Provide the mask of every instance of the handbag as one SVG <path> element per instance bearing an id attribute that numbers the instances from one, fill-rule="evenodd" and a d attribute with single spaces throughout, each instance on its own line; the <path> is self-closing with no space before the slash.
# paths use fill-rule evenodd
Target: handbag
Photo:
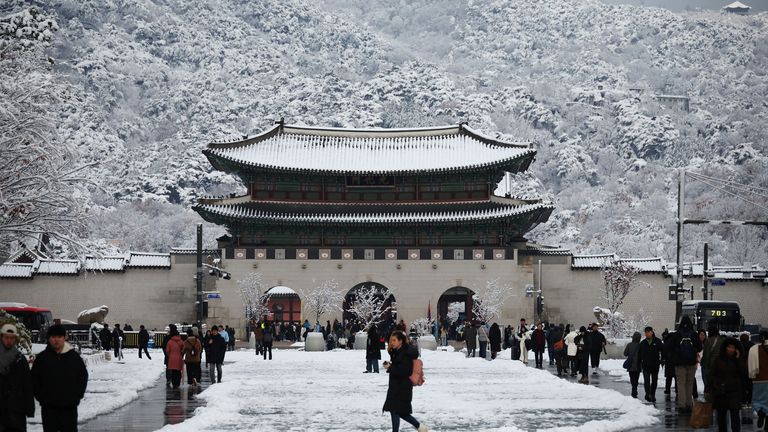
<path id="1" fill-rule="evenodd" d="M 623 363 L 623 367 L 625 370 L 629 370 L 631 368 L 632 364 L 632 357 L 627 357 Z"/>
<path id="2" fill-rule="evenodd" d="M 689 423 L 690 427 L 695 429 L 704 428 L 708 428 L 712 425 L 713 417 L 713 407 L 711 403 L 707 402 L 695 401 L 692 411 Z"/>

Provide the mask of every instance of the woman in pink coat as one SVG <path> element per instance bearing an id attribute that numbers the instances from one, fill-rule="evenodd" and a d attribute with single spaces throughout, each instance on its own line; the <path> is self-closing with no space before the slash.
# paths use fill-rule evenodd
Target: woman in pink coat
<path id="1" fill-rule="evenodd" d="M 173 388 L 178 388 L 180 385 L 183 366 L 184 365 L 183 358 L 183 342 L 177 330 L 172 329 L 168 336 L 170 338 L 166 346 L 166 353 L 168 361 L 167 368 L 171 375 L 171 381 Z"/>

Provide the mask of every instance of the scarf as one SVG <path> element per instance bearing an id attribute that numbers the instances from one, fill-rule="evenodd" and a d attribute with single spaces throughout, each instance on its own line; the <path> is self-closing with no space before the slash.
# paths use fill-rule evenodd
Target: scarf
<path id="1" fill-rule="evenodd" d="M 19 352 L 15 345 L 8 349 L 4 345 L 0 343 L 0 374 L 7 375 L 11 367 L 17 359 Z"/>

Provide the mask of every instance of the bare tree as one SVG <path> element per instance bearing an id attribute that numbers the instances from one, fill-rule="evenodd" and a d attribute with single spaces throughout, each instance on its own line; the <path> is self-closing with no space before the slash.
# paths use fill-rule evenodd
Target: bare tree
<path id="1" fill-rule="evenodd" d="M 456 322 L 458 319 L 461 313 L 465 312 L 466 306 L 464 302 L 453 302 L 448 305 L 447 319 L 451 323 Z"/>
<path id="2" fill-rule="evenodd" d="M 305 291 L 299 289 L 305 311 L 312 313 L 315 318 L 315 322 L 319 322 L 321 315 L 335 311 L 342 311 L 341 305 L 344 298 L 342 294 L 338 289 L 338 283 L 332 280 L 326 280 L 313 288 Z"/>
<path id="3" fill-rule="evenodd" d="M 412 325 L 416 331 L 419 336 L 432 335 L 432 328 L 435 321 L 430 318 L 423 317 L 417 319 L 413 321 Z"/>
<path id="4" fill-rule="evenodd" d="M 262 277 L 262 273 L 249 273 L 245 278 L 237 282 L 240 289 L 240 294 L 244 304 L 246 315 L 249 319 L 256 320 L 260 320 L 271 313 L 268 307 L 268 301 L 271 295 L 266 292 L 262 292 L 263 288 Z"/>
<path id="5" fill-rule="evenodd" d="M 361 321 L 366 329 L 382 321 L 384 315 L 392 309 L 393 305 L 387 301 L 392 295 L 388 288 L 384 287 L 377 288 L 377 286 L 373 284 L 369 286 L 363 285 L 356 291 L 354 300 L 347 307 L 347 311 Z"/>
<path id="6" fill-rule="evenodd" d="M 609 337 L 620 337 L 625 331 L 626 321 L 620 311 L 626 298 L 633 289 L 639 285 L 648 285 L 637 280 L 639 269 L 620 261 L 615 261 L 603 266 L 601 271 L 604 281 L 604 288 L 602 297 L 602 301 L 607 312 L 604 311 L 603 316 L 606 332 Z"/>
<path id="7" fill-rule="evenodd" d="M 473 294 L 473 302 L 472 311 L 476 319 L 485 322 L 489 322 L 496 317 L 500 317 L 501 310 L 505 301 L 514 295 L 512 293 L 513 289 L 511 284 L 500 284 L 498 278 L 486 282 L 486 290 L 480 294 Z"/>

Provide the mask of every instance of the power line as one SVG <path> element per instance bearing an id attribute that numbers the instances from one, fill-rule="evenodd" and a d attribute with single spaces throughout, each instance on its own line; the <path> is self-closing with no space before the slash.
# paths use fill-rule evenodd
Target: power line
<path id="1" fill-rule="evenodd" d="M 768 207 L 766 207 L 753 201 L 746 198 L 709 182 L 703 179 L 696 179 L 718 190 L 727 194 L 735 197 L 755 206 L 768 212 Z"/>
<path id="2" fill-rule="evenodd" d="M 700 174 L 692 173 L 688 173 L 693 179 L 702 181 L 705 179 L 716 182 L 741 191 L 760 196 L 761 197 L 768 198 L 768 195 L 761 194 L 755 191 L 763 191 L 768 192 L 768 189 L 763 188 L 739 183 L 726 180 L 718 179 L 713 177 Z"/>

